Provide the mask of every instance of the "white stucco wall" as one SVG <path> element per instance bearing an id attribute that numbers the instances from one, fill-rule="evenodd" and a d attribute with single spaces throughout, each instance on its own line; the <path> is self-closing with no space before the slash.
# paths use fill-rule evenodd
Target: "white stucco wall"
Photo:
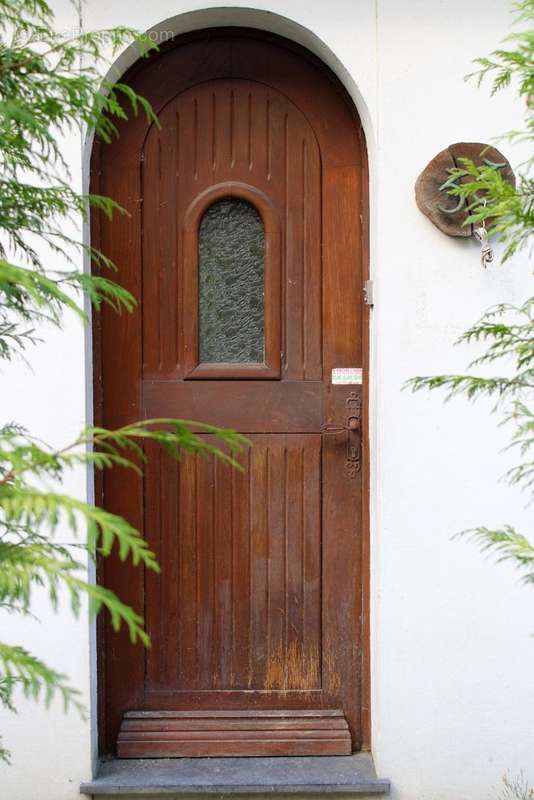
<path id="1" fill-rule="evenodd" d="M 443 406 L 441 397 L 400 393 L 403 382 L 415 374 L 464 369 L 471 352 L 451 346 L 456 337 L 489 306 L 499 301 L 522 301 L 531 281 L 522 257 L 512 265 L 481 270 L 476 245 L 442 236 L 418 211 L 413 200 L 413 181 L 436 152 L 454 141 L 485 141 L 520 122 L 521 109 L 508 93 L 491 100 L 488 92 L 463 81 L 473 57 L 491 51 L 505 34 L 510 20 L 505 0 L 360 0 L 234 2 L 235 10 L 222 3 L 178 0 L 87 0 L 82 12 L 85 27 L 92 28 L 126 24 L 142 29 L 183 30 L 219 24 L 243 24 L 270 29 L 308 45 L 336 71 L 354 98 L 366 127 L 371 167 L 371 272 L 376 284 L 371 336 L 372 547 L 371 586 L 373 753 L 379 774 L 392 780 L 394 796 L 404 800 L 481 800 L 498 795 L 502 774 L 524 772 L 534 784 L 534 657 L 532 596 L 509 568 L 492 566 L 469 544 L 450 540 L 452 533 L 472 525 L 510 522 L 525 530 L 532 517 L 520 495 L 496 482 L 507 462 L 499 450 L 508 441 L 481 403 L 471 407 L 461 400 Z M 18 367 L 2 368 L 1 418 L 16 419 L 50 442 L 65 443 L 88 418 L 90 377 L 87 335 L 77 321 L 67 317 L 64 333 L 49 330 L 33 355 L 34 375 Z M 80 782 L 91 777 L 92 723 L 63 713 L 58 703 L 49 710 L 21 701 L 18 716 L 2 714 L 1 729 L 13 754 L 13 767 L 0 767 L 1 800 L 74 800 Z M 70 675 L 89 703 L 93 687 L 90 625 L 69 616 L 50 614 L 39 598 L 40 623 L 2 618 L 2 635 L 21 642 Z M 64 145 L 77 187 L 82 184 L 82 141 L 73 135 Z M 65 0 L 54 0 L 60 30 L 76 25 L 76 14 Z M 83 497 L 90 488 L 83 473 L 71 477 L 68 488 Z M 521 155 L 503 144 L 504 152 L 516 163 Z"/>

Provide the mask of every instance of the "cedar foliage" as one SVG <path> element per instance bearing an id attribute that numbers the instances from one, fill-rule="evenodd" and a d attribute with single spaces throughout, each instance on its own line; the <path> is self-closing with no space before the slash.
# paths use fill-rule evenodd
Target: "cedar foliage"
<path id="1" fill-rule="evenodd" d="M 518 453 L 518 463 L 502 477 L 510 484 L 521 487 L 529 494 L 534 494 L 534 296 L 517 306 L 504 303 L 490 309 L 459 338 L 458 344 L 481 344 L 485 351 L 470 363 L 465 374 L 453 375 L 418 376 L 407 383 L 414 390 L 446 390 L 448 398 L 462 395 L 473 401 L 483 397 L 494 400 L 494 411 L 501 413 L 501 422 L 512 427 L 510 447 Z M 487 166 L 477 166 L 466 158 L 460 167 L 448 171 L 455 185 L 448 190 L 451 195 L 465 198 L 469 212 L 464 224 L 486 223 L 490 235 L 503 244 L 503 263 L 515 254 L 522 252 L 529 263 L 534 232 L 534 153 L 519 167 L 516 188 L 505 182 L 497 169 Z M 491 94 L 513 86 L 525 108 L 525 124 L 523 129 L 509 131 L 500 138 L 532 148 L 534 144 L 534 0 L 523 0 L 513 6 L 517 22 L 526 23 L 528 27 L 507 37 L 503 46 L 489 56 L 475 60 L 480 69 L 466 78 L 477 78 L 479 86 L 486 78 L 492 78 Z M 498 561 L 511 561 L 521 570 L 523 582 L 534 585 L 534 541 L 507 524 L 481 527 L 462 532 L 478 544 L 482 551 L 495 554 Z M 484 376 L 473 372 L 489 367 L 492 374 Z"/>
<path id="2" fill-rule="evenodd" d="M 121 49 L 135 41 L 141 57 L 155 47 L 148 39 L 125 27 L 66 36 L 53 32 L 54 14 L 45 0 L 0 0 L 0 359 L 24 358 L 25 351 L 39 340 L 46 322 L 60 327 L 66 310 L 87 321 L 82 301 L 87 297 L 96 311 L 106 303 L 118 313 L 131 313 L 135 304 L 132 296 L 101 271 L 117 269 L 103 253 L 78 240 L 76 231 L 94 207 L 108 216 L 125 213 L 111 198 L 75 191 L 61 147 L 62 136 L 91 129 L 105 143 L 117 135 L 116 121 L 141 112 L 156 122 L 151 106 L 125 83 L 101 80 L 109 65 L 103 54 L 108 50 L 111 59 Z M 133 641 L 150 644 L 141 616 L 107 588 L 87 582 L 87 561 L 116 551 L 122 560 L 157 572 L 157 560 L 138 531 L 120 517 L 60 490 L 65 473 L 81 465 L 100 470 L 121 467 L 140 471 L 144 459 L 143 444 L 150 439 L 178 460 L 182 451 L 213 454 L 234 465 L 234 456 L 247 442 L 238 434 L 206 425 L 204 430 L 217 436 L 218 447 L 193 434 L 187 421 L 160 419 L 134 423 L 113 431 L 87 426 L 74 441 L 59 449 L 50 447 L 12 420 L 0 421 L 0 610 L 4 613 L 32 616 L 32 595 L 37 586 L 45 590 L 54 610 L 66 596 L 73 614 L 79 614 L 87 599 L 91 614 L 107 609 L 114 629 L 126 626 Z M 50 702 L 55 694 L 84 713 L 79 694 L 68 678 L 21 646 L 0 640 L 0 705 L 15 711 L 17 688 L 28 697 Z M 98 268 L 98 274 L 88 275 L 76 267 L 85 252 Z M 0 758 L 9 759 L 8 751 L 0 746 Z"/>

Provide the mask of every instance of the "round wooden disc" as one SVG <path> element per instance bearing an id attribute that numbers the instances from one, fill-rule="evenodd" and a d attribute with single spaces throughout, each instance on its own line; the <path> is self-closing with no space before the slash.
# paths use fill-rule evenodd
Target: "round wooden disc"
<path id="1" fill-rule="evenodd" d="M 465 203 L 455 210 L 458 205 L 458 199 L 447 194 L 447 191 L 440 188 L 447 180 L 449 176 L 448 170 L 455 167 L 460 167 L 462 158 L 469 158 L 476 164 L 505 165 L 500 168 L 502 176 L 515 186 L 515 176 L 508 161 L 498 149 L 483 143 L 460 143 L 450 145 L 433 158 L 418 177 L 415 186 L 415 195 L 417 204 L 421 212 L 426 215 L 437 228 L 448 235 L 460 237 L 470 237 L 473 232 L 473 226 L 464 224 L 468 214 Z"/>

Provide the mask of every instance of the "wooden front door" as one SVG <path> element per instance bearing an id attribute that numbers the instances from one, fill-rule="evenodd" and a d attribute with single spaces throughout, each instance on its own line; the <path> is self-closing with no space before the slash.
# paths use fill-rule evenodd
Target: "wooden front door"
<path id="1" fill-rule="evenodd" d="M 102 750 L 122 756 L 320 754 L 348 753 L 362 744 L 362 563 L 365 467 L 362 436 L 365 401 L 357 378 L 343 384 L 347 368 L 362 369 L 365 357 L 362 291 L 364 278 L 365 156 L 359 122 L 344 92 L 323 65 L 285 41 L 246 30 L 217 30 L 191 36 L 130 71 L 128 81 L 151 101 L 159 116 L 160 128 L 139 117 L 122 124 L 118 141 L 94 151 L 93 187 L 116 198 L 131 214 L 113 221 L 95 220 L 96 243 L 120 266 L 119 279 L 139 300 L 135 314 L 119 316 L 105 309 L 99 334 L 97 409 L 105 426 L 114 427 L 139 418 L 179 417 L 236 429 L 248 435 L 253 445 L 242 457 L 242 473 L 211 458 L 184 457 L 179 464 L 150 447 L 144 479 L 117 469 L 105 475 L 102 498 L 106 508 L 125 516 L 142 531 L 159 558 L 160 576 L 108 558 L 101 566 L 101 580 L 144 615 L 153 646 L 147 650 L 103 626 L 100 638 Z"/>

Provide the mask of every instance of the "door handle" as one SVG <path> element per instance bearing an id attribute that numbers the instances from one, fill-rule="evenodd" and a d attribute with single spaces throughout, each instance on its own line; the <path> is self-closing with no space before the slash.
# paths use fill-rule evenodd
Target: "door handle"
<path id="1" fill-rule="evenodd" d="M 346 418 L 344 424 L 326 424 L 321 427 L 321 432 L 325 434 L 346 434 L 346 457 L 344 467 L 345 474 L 350 478 L 355 478 L 361 469 L 361 399 L 355 392 L 351 392 L 345 401 L 346 413 Z"/>

